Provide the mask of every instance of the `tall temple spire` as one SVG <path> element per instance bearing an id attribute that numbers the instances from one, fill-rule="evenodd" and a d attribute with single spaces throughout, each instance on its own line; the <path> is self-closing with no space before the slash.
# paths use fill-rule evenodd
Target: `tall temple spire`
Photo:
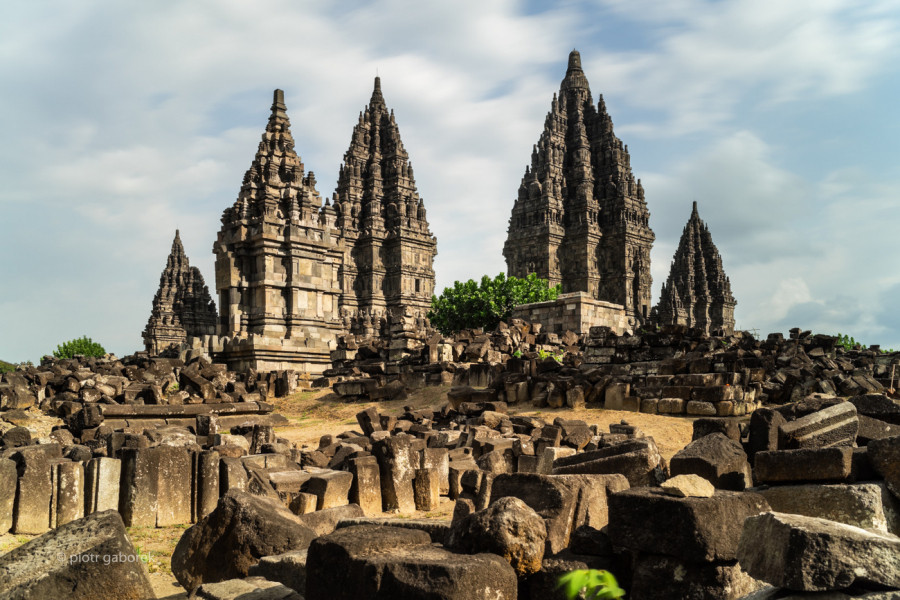
<path id="1" fill-rule="evenodd" d="M 177 346 L 186 341 L 188 337 L 215 334 L 217 320 L 216 309 L 202 275 L 197 267 L 191 267 L 184 250 L 179 231 L 176 231 L 165 268 L 160 277 L 160 284 L 153 301 L 152 311 L 143 335 L 146 350 L 152 355 L 157 355 L 173 346 Z"/>
<path id="2" fill-rule="evenodd" d="M 509 275 L 521 277 L 534 273 L 553 284 L 562 283 L 563 293 L 583 291 L 600 300 L 622 305 L 633 324 L 648 318 L 651 300 L 650 249 L 655 237 L 649 226 L 649 214 L 640 182 L 633 177 L 627 148 L 615 134 L 602 97 L 597 105 L 593 105 L 589 83 L 582 69 L 580 53 L 574 49 L 569 55 L 566 74 L 546 116 L 543 131 L 532 152 L 531 165 L 526 168 L 512 212 L 504 253 Z"/>
<path id="3" fill-rule="evenodd" d="M 436 242 L 429 228 L 423 202 L 417 191 L 412 165 L 402 142 L 394 113 L 386 105 L 382 93 L 380 77 L 376 77 L 371 99 L 355 127 L 339 173 L 334 206 L 336 221 L 347 248 L 341 274 L 343 292 L 340 309 L 350 318 L 367 324 L 365 334 L 390 312 L 402 312 L 408 309 L 423 315 L 427 312 L 434 286 L 433 258 L 436 253 Z M 356 332 L 360 329 L 351 324 L 350 328 Z"/>
<path id="4" fill-rule="evenodd" d="M 313 171 L 305 172 L 303 162 L 295 150 L 283 90 L 274 90 L 270 114 L 255 155 L 245 175 L 236 202 L 223 212 L 221 228 L 213 249 L 216 256 L 216 287 L 220 303 L 219 334 L 228 338 L 219 357 L 235 370 L 250 368 L 261 370 L 292 369 L 319 374 L 330 365 L 330 353 L 342 328 L 338 315 L 339 284 L 336 273 L 343 256 L 343 248 L 334 235 L 335 214 L 330 206 L 323 207 Z"/>
<path id="5" fill-rule="evenodd" d="M 284 218 L 294 223 L 304 222 L 317 219 L 317 212 L 322 203 L 321 198 L 315 187 L 314 173 L 305 174 L 303 162 L 294 149 L 294 140 L 291 131 L 282 89 L 275 89 L 270 115 L 255 156 L 244 176 L 242 187 L 233 206 L 225 210 L 222 218 L 223 222 L 233 223 L 248 219 L 253 222 L 277 221 Z"/>
<path id="6" fill-rule="evenodd" d="M 708 333 L 719 331 L 730 333 L 734 330 L 734 309 L 737 303 L 732 293 L 729 279 L 725 274 L 720 254 L 713 241 L 708 227 L 700 217 L 694 200 L 691 215 L 684 229 L 673 259 L 669 276 L 662 288 L 659 304 L 654 308 L 654 319 L 661 324 L 678 324 L 700 329 Z"/>

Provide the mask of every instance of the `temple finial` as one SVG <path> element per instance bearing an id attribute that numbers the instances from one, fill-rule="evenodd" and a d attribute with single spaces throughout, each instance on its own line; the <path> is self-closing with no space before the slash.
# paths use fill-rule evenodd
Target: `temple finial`
<path id="1" fill-rule="evenodd" d="M 280 89 L 275 89 L 273 96 L 273 103 L 271 108 L 273 115 L 286 118 L 286 106 L 284 100 L 284 92 Z"/>
<path id="2" fill-rule="evenodd" d="M 384 100 L 381 89 L 381 80 L 379 75 L 375 77 L 374 87 L 372 95 L 370 102 L 370 106 L 377 104 L 384 104 Z"/>
<path id="3" fill-rule="evenodd" d="M 582 67 L 580 54 L 575 48 L 569 53 L 568 63 L 568 67 L 567 72 L 575 69 L 581 70 Z"/>

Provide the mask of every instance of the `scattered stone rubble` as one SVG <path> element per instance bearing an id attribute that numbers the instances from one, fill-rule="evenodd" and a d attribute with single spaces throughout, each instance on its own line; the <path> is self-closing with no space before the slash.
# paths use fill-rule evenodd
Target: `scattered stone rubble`
<path id="1" fill-rule="evenodd" d="M 449 337 L 436 333 L 403 339 L 402 349 L 382 341 L 344 336 L 332 355 L 333 367 L 312 383 L 316 386 L 332 385 L 335 392 L 350 401 L 401 398 L 407 389 L 452 382 L 451 402 L 494 400 L 552 408 L 590 406 L 649 413 L 699 416 L 744 416 L 766 403 L 782 404 L 796 401 L 813 393 L 852 396 L 881 392 L 890 382 L 891 365 L 900 362 L 900 356 L 881 354 L 877 349 L 848 351 L 835 346 L 836 338 L 793 329 L 788 339 L 773 333 L 763 342 L 742 331 L 728 336 L 710 336 L 699 330 L 673 324 L 635 335 L 616 335 L 605 327 L 592 327 L 587 334 L 544 332 L 540 325 L 514 319 L 509 324 L 501 323 L 495 331 L 465 330 Z"/>
<path id="2" fill-rule="evenodd" d="M 263 381 L 251 373 L 240 376 L 198 359 L 186 365 L 138 356 L 122 361 L 60 361 L 14 373 L 2 383 L 7 404 L 28 396 L 66 420 L 48 439 L 32 440 L 17 427 L 5 431 L 0 459 L 0 506 L 12 506 L 12 518 L 0 523 L 16 532 L 38 533 L 117 510 L 126 525 L 190 524 L 173 557 L 173 573 L 200 597 L 231 598 L 257 590 L 261 597 L 351 598 L 561 598 L 554 584 L 561 573 L 582 567 L 612 570 L 631 598 L 743 598 L 751 595 L 816 591 L 841 591 L 849 597 L 899 585 L 897 557 L 900 528 L 900 437 L 891 429 L 900 423 L 900 404 L 880 388 L 893 356 L 834 348 L 833 339 L 794 332 L 791 338 L 757 342 L 741 334 L 722 339 L 676 331 L 617 337 L 601 329 L 555 342 L 520 322 L 495 332 L 424 343 L 418 363 L 398 361 L 392 382 L 380 347 L 359 346 L 357 359 L 338 369 L 382 369 L 361 380 L 377 382 L 370 390 L 404 389 L 434 351 L 453 356 L 508 355 L 503 362 L 436 363 L 457 382 L 440 411 L 407 409 L 395 416 L 370 408 L 357 413 L 357 427 L 335 436 L 324 435 L 316 447 L 297 449 L 278 439 L 270 423 L 222 425 L 231 416 L 215 413 L 193 414 L 194 423 L 133 423 L 105 411 L 203 407 L 256 404 L 255 418 L 272 416 L 258 409 L 273 388 L 291 391 L 286 373 Z M 604 431 L 581 420 L 510 416 L 507 401 L 567 404 L 578 382 L 591 380 L 579 396 L 586 405 L 643 408 L 645 402 L 680 387 L 681 401 L 756 408 L 748 418 L 694 415 L 694 441 L 666 462 L 652 438 L 624 422 Z M 125 391 L 135 382 L 159 387 L 177 372 L 184 404 L 126 404 Z M 435 511 L 447 500 L 455 501 L 452 521 L 383 517 L 383 512 Z M 82 390 L 122 383 L 121 392 L 96 402 L 81 397 Z M 561 361 L 527 356 L 543 346 L 567 349 Z M 770 556 L 796 556 L 799 571 Z M 203 379 L 216 391 L 203 403 Z M 598 404 L 591 391 L 602 383 L 602 399 Z M 806 552 L 805 538 L 822 550 Z M 523 384 L 530 393 L 519 396 L 514 385 Z M 158 397 L 134 394 L 132 403 Z M 868 568 L 859 557 L 876 557 Z"/>

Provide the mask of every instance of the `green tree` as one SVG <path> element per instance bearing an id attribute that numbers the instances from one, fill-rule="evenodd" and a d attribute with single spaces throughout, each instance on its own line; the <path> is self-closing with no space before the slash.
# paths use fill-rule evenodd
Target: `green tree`
<path id="1" fill-rule="evenodd" d="M 82 355 L 92 357 L 103 357 L 106 353 L 105 349 L 98 343 L 94 342 L 86 336 L 81 337 L 59 344 L 56 350 L 52 352 L 55 357 L 65 359 L 72 358 L 77 355 Z"/>
<path id="2" fill-rule="evenodd" d="M 509 320 L 513 309 L 516 305 L 557 299 L 561 286 L 550 287 L 547 281 L 539 278 L 533 273 L 524 278 L 507 277 L 502 273 L 493 279 L 486 275 L 482 277 L 480 284 L 471 279 L 463 283 L 456 281 L 452 288 L 445 288 L 441 295 L 432 297 L 431 310 L 428 315 L 432 325 L 446 335 L 467 328 L 482 328 L 492 330 L 502 321 Z"/>

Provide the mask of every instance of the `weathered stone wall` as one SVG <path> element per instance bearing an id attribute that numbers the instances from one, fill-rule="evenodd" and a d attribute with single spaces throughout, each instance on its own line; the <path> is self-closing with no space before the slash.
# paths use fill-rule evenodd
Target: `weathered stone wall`
<path id="1" fill-rule="evenodd" d="M 586 333 L 592 326 L 603 326 L 620 335 L 631 331 L 627 314 L 624 306 L 597 300 L 583 291 L 560 295 L 556 300 L 522 305 L 516 307 L 513 312 L 513 317 L 542 325 L 542 331 L 559 334 L 569 331 L 579 334 Z"/>

